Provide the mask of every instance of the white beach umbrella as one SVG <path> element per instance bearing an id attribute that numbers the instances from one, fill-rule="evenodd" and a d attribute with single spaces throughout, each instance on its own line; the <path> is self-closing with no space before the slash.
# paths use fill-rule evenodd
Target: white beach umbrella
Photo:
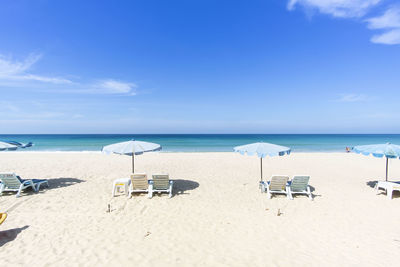
<path id="1" fill-rule="evenodd" d="M 14 145 L 4 142 L 0 141 L 0 151 L 7 150 L 15 150 L 19 147 L 15 145 Z"/>
<path id="2" fill-rule="evenodd" d="M 269 143 L 261 142 L 250 144 L 234 147 L 234 151 L 239 153 L 243 155 L 247 153 L 247 155 L 256 155 L 260 158 L 261 168 L 261 183 L 263 179 L 262 163 L 262 159 L 268 155 L 272 157 L 273 156 L 282 156 L 286 154 L 290 154 L 291 150 L 289 147 L 282 146 Z"/>
<path id="3" fill-rule="evenodd" d="M 154 143 L 147 142 L 141 141 L 132 140 L 130 141 L 122 142 L 109 145 L 105 146 L 102 148 L 102 152 L 108 154 L 114 154 L 127 155 L 132 156 L 132 170 L 134 174 L 134 156 L 137 155 L 143 154 L 145 152 L 158 151 L 162 149 L 161 145 Z"/>

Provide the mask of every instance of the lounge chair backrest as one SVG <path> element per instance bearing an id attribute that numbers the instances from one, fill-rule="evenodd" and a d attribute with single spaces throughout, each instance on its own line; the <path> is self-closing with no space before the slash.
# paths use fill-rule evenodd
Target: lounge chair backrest
<path id="1" fill-rule="evenodd" d="M 291 182 L 290 187 L 291 191 L 295 192 L 299 192 L 306 191 L 307 189 L 308 184 L 310 177 L 311 176 L 294 176 Z"/>
<path id="2" fill-rule="evenodd" d="M 165 190 L 169 188 L 169 175 L 167 174 L 156 174 L 158 175 L 153 175 L 153 189 L 160 190 Z"/>
<path id="3" fill-rule="evenodd" d="M 269 189 L 273 191 L 278 191 L 285 190 L 287 181 L 288 181 L 289 177 L 287 176 L 273 176 L 271 179 L 270 186 L 269 184 Z"/>
<path id="4" fill-rule="evenodd" d="M 21 182 L 18 178 L 15 173 L 1 173 L 0 176 L 0 181 L 9 189 L 19 189 Z"/>
<path id="5" fill-rule="evenodd" d="M 131 174 L 131 178 L 132 188 L 135 190 L 144 190 L 148 188 L 148 184 L 147 175 L 145 174 L 133 174 L 132 176 Z"/>

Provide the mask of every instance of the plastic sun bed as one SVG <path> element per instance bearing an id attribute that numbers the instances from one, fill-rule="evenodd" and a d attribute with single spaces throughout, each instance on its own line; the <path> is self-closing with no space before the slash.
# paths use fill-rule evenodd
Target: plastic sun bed
<path id="1" fill-rule="evenodd" d="M 305 194 L 311 199 L 309 200 L 313 200 L 313 198 L 310 187 L 308 184 L 309 182 L 310 176 L 294 176 L 292 180 L 288 182 L 287 191 L 290 199 L 293 200 L 293 195 L 296 194 Z"/>
<path id="2" fill-rule="evenodd" d="M 169 198 L 173 197 L 172 196 L 173 185 L 173 181 L 169 179 L 169 175 L 167 174 L 157 174 L 152 176 L 153 177 L 152 184 L 152 189 L 150 193 L 150 197 L 152 197 L 153 193 L 169 193 Z"/>
<path id="3" fill-rule="evenodd" d="M 147 176 L 146 174 L 142 173 L 131 174 L 131 183 L 129 187 L 129 195 L 131 198 L 133 192 L 134 193 L 148 193 L 148 197 L 151 198 L 151 196 L 152 184 L 148 181 Z"/>
<path id="4" fill-rule="evenodd" d="M 17 192 L 16 198 L 17 197 L 19 197 L 22 191 L 23 190 L 30 187 L 36 192 L 38 192 L 42 184 L 49 186 L 47 180 L 34 179 L 26 180 L 22 179 L 14 173 L 1 173 L 0 176 L 0 194 L 1 196 L 3 192 L 12 191 Z"/>
<path id="5" fill-rule="evenodd" d="M 287 187 L 287 182 L 289 178 L 288 176 L 280 175 L 274 175 L 276 176 L 272 176 L 271 181 L 265 182 L 261 182 L 261 187 L 263 192 L 267 192 L 267 194 L 268 198 L 272 198 L 272 194 L 284 194 L 288 196 Z"/>

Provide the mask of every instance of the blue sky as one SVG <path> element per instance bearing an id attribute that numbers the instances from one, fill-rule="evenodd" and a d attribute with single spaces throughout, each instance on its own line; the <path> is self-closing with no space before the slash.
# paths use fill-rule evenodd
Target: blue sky
<path id="1" fill-rule="evenodd" d="M 387 0 L 277 0 L 227 1 L 223 0 L 139 1 L 35 1 L 5 0 L 0 5 L 0 133 L 400 133 L 400 114 L 398 110 L 400 95 L 400 2 Z"/>

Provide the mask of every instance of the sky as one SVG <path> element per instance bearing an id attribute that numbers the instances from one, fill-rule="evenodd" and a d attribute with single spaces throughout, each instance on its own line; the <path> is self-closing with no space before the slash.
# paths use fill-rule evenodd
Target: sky
<path id="1" fill-rule="evenodd" d="M 0 134 L 87 133 L 347 133 L 400 133 L 400 1 L 386 0 L 143 0 L 139 1 L 3 0 L 0 5 Z"/>

